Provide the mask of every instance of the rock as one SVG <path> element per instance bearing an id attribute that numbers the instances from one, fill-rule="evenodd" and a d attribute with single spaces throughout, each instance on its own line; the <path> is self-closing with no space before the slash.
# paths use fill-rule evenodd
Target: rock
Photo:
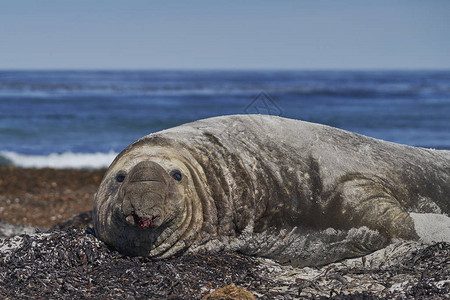
<path id="1" fill-rule="evenodd" d="M 240 288 L 233 284 L 231 284 L 218 289 L 202 298 L 204 300 L 222 300 L 220 299 L 227 300 L 237 299 L 248 300 L 254 300 L 255 298 L 251 293 L 244 289 Z"/>

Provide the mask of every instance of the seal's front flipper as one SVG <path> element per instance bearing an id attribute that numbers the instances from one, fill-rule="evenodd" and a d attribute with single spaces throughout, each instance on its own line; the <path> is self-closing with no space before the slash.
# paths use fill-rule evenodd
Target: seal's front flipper
<path id="1" fill-rule="evenodd" d="M 417 240 L 418 236 L 414 228 L 414 224 L 413 220 L 409 214 L 402 206 L 387 182 L 381 178 L 377 177 L 368 177 L 361 174 L 346 175 L 337 186 L 332 195 L 326 212 L 331 216 L 329 226 L 339 229 L 349 229 L 351 226 L 356 228 L 366 226 L 371 229 L 379 231 L 381 234 L 389 238 L 398 238 L 410 240 Z"/>
<path id="2" fill-rule="evenodd" d="M 238 251 L 245 254 L 271 258 L 276 260 L 281 263 L 290 264 L 297 267 L 314 266 L 324 265 L 333 262 L 347 258 L 362 256 L 382 248 L 389 244 L 389 240 L 378 232 L 364 226 L 359 228 L 352 228 L 348 230 L 337 230 L 332 228 L 328 228 L 323 230 L 314 230 L 296 227 L 290 230 L 283 229 L 279 230 L 272 228 L 259 233 L 245 232 L 231 243 L 229 250 Z"/>

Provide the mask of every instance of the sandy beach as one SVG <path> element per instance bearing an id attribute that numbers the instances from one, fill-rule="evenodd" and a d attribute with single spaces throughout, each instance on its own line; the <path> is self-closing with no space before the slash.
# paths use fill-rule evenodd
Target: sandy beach
<path id="1" fill-rule="evenodd" d="M 49 228 L 54 225 L 81 213 L 92 209 L 94 195 L 99 184 L 103 176 L 104 170 L 59 170 L 47 168 L 43 169 L 30 169 L 2 166 L 0 169 L 0 220 L 13 224 L 20 224 L 30 226 L 37 226 L 43 228 Z"/>

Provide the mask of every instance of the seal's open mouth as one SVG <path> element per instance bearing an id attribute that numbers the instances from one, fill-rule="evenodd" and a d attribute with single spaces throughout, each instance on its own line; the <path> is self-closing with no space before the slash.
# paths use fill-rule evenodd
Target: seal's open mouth
<path id="1" fill-rule="evenodd" d="M 153 229 L 159 226 L 160 215 L 144 216 L 141 217 L 134 213 L 132 213 L 132 214 L 126 217 L 127 222 L 131 224 L 132 225 L 138 226 L 142 229 L 146 229 L 151 228 Z"/>

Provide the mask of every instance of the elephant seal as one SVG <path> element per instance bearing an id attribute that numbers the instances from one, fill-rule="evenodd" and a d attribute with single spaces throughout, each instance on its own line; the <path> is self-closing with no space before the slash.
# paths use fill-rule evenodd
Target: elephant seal
<path id="1" fill-rule="evenodd" d="M 417 148 L 383 141 L 323 125 L 266 115 L 231 115 L 201 120 L 145 136 L 128 147 L 117 156 L 106 173 L 95 197 L 93 215 L 95 232 L 100 239 L 127 255 L 163 258 L 192 251 L 231 249 L 250 254 L 274 258 L 280 262 L 299 266 L 323 264 L 345 258 L 366 254 L 386 246 L 394 239 L 417 240 L 418 236 L 410 213 L 450 213 L 450 151 Z"/>

